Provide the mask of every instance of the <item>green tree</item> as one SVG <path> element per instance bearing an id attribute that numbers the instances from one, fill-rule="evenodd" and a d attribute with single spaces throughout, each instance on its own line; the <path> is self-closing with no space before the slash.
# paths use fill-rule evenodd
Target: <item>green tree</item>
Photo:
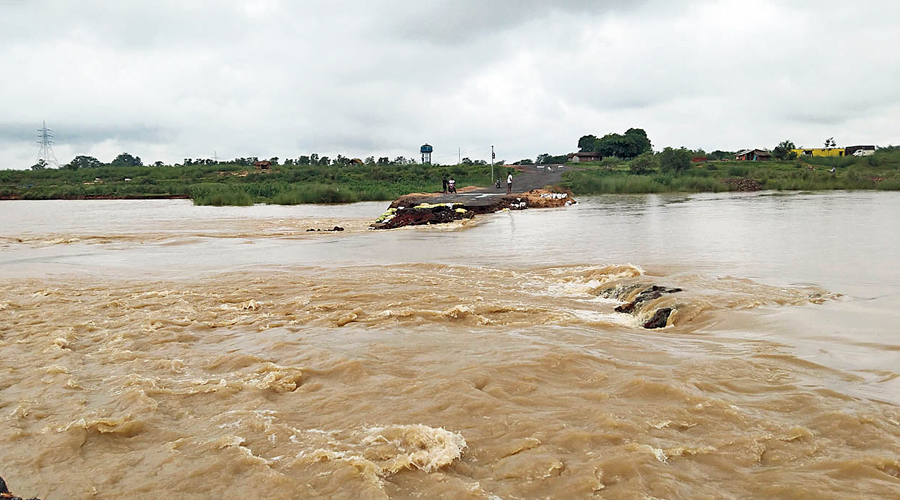
<path id="1" fill-rule="evenodd" d="M 657 158 L 651 153 L 644 153 L 632 160 L 630 166 L 631 173 L 641 175 L 650 173 L 658 167 Z"/>
<path id="2" fill-rule="evenodd" d="M 380 166 L 386 166 L 390 165 L 390 162 L 389 157 L 379 157 L 377 161 L 377 165 Z"/>
<path id="3" fill-rule="evenodd" d="M 598 139 L 595 135 L 585 135 L 580 138 L 578 142 L 579 152 L 594 152 L 595 144 Z"/>
<path id="4" fill-rule="evenodd" d="M 645 130 L 638 128 L 631 128 L 626 131 L 625 136 L 628 139 L 632 149 L 631 153 L 636 157 L 642 154 L 647 153 L 652 151 L 652 144 Z"/>
<path id="5" fill-rule="evenodd" d="M 47 165 L 47 162 L 42 158 L 41 157 L 31 168 L 31 170 L 42 170 L 46 169 Z"/>
<path id="6" fill-rule="evenodd" d="M 79 155 L 74 158 L 66 165 L 63 168 L 71 170 L 75 170 L 83 168 L 98 168 L 104 165 L 96 158 L 91 156 L 83 155 Z"/>
<path id="7" fill-rule="evenodd" d="M 310 164 L 313 165 L 319 165 L 319 155 L 316 153 L 312 153 L 309 158 L 310 158 Z"/>
<path id="8" fill-rule="evenodd" d="M 374 156 L 370 156 L 365 158 L 364 163 L 369 166 L 374 166 L 376 162 Z"/>
<path id="9" fill-rule="evenodd" d="M 623 150 L 625 149 L 624 136 L 614 133 L 609 133 L 596 140 L 593 151 L 598 152 L 605 157 L 609 157 L 613 156 L 624 157 Z"/>
<path id="10" fill-rule="evenodd" d="M 662 171 L 682 172 L 688 170 L 691 164 L 691 152 L 685 148 L 674 149 L 670 147 L 666 147 L 659 155 L 659 164 Z"/>
<path id="11" fill-rule="evenodd" d="M 643 129 L 631 128 L 624 134 L 611 133 L 595 140 L 593 151 L 597 152 L 606 157 L 613 156 L 624 159 L 635 158 L 641 154 L 652 151 L 652 145 L 646 133 Z"/>
<path id="12" fill-rule="evenodd" d="M 773 149 L 772 153 L 775 158 L 779 160 L 791 160 L 796 159 L 797 155 L 795 151 L 796 147 L 794 143 L 789 140 L 785 140 L 780 143 Z"/>
<path id="13" fill-rule="evenodd" d="M 112 161 L 110 165 L 115 167 L 128 166 L 143 166 L 142 159 L 141 161 L 140 157 L 134 156 L 128 153 L 121 153 Z"/>

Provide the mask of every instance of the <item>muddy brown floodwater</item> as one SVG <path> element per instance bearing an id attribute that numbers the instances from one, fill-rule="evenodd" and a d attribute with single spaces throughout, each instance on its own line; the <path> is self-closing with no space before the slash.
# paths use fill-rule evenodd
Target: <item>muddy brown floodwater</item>
<path id="1" fill-rule="evenodd" d="M 19 495 L 55 499 L 255 498 L 464 499 L 595 498 L 599 499 L 900 498 L 900 196 L 891 193 L 753 194 L 741 195 L 589 197 L 575 207 L 487 215 L 465 223 L 377 232 L 365 229 L 386 203 L 328 207 L 198 208 L 183 200 L 27 202 L 0 202 L 0 474 Z M 658 298 L 634 315 L 614 312 L 636 287 L 653 284 L 685 290 Z M 662 306 L 675 309 L 665 330 L 644 330 L 640 322 Z M 306 232 L 336 225 L 347 228 L 343 233 Z"/>

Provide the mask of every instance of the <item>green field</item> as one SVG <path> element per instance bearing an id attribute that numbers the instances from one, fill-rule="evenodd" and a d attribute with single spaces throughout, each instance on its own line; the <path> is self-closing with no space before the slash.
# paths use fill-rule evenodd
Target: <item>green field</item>
<path id="1" fill-rule="evenodd" d="M 65 199 L 189 197 L 198 205 L 250 205 L 256 203 L 284 204 L 325 203 L 346 203 L 360 201 L 392 200 L 406 193 L 440 191 L 442 176 L 447 175 L 456 179 L 458 186 L 488 186 L 492 180 L 490 166 L 476 165 L 433 166 L 429 165 L 371 165 L 327 166 L 305 165 L 275 166 L 269 171 L 260 171 L 236 165 L 219 165 L 111 167 L 77 169 L 11 170 L 0 171 L 0 199 Z"/>
<path id="2" fill-rule="evenodd" d="M 447 166 L 425 165 L 280 165 L 267 172 L 231 164 L 179 166 L 102 166 L 97 168 L 0 171 L 0 199 L 71 199 L 185 197 L 200 205 L 224 205 L 332 203 L 392 200 L 407 193 L 440 191 L 443 174 L 455 178 L 459 186 L 488 186 L 491 180 L 490 165 L 459 165 Z M 649 172 L 633 173 L 632 162 L 607 159 L 597 164 L 570 165 L 562 184 L 578 195 L 628 193 L 711 192 L 739 190 L 749 183 L 764 190 L 816 191 L 825 190 L 900 190 L 900 151 L 891 148 L 863 158 L 806 158 L 798 160 L 751 163 L 723 161 L 694 164 L 682 171 L 661 171 L 653 156 Z"/>
<path id="3" fill-rule="evenodd" d="M 564 184 L 576 194 L 626 194 L 681 192 L 717 192 L 738 190 L 742 179 L 755 181 L 762 190 L 812 191 L 833 190 L 900 190 L 900 151 L 884 151 L 869 157 L 831 158 L 808 158 L 786 161 L 752 162 L 718 161 L 693 164 L 686 170 L 679 172 L 662 172 L 657 168 L 645 174 L 632 173 L 631 162 L 624 161 L 606 160 L 598 164 L 582 164 L 574 167 L 564 175 Z"/>

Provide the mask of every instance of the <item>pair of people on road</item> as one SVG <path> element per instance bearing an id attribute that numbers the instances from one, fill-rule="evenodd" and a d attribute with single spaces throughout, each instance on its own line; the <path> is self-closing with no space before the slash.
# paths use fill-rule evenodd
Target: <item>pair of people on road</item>
<path id="1" fill-rule="evenodd" d="M 447 175 L 442 176 L 442 193 L 457 193 L 456 186 L 456 181 L 452 177 L 448 179 Z"/>

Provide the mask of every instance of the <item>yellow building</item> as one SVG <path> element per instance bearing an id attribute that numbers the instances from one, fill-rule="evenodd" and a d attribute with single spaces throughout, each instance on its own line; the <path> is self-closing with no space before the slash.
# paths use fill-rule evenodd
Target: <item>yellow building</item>
<path id="1" fill-rule="evenodd" d="M 845 148 L 806 148 L 802 149 L 796 149 L 792 151 L 797 154 L 798 157 L 808 156 L 817 157 L 841 157 L 845 156 Z"/>

